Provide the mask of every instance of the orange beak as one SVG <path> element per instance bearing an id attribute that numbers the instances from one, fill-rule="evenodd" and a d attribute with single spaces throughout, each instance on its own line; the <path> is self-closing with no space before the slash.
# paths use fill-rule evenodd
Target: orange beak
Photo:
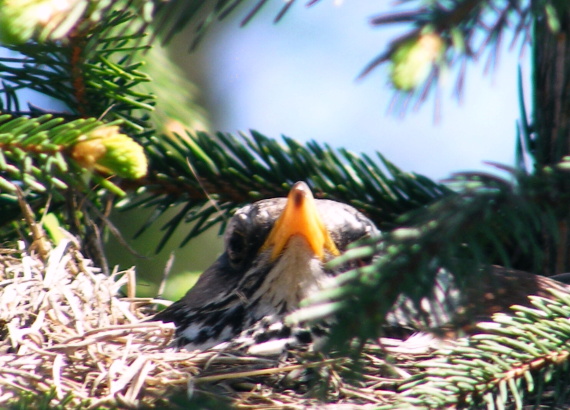
<path id="1" fill-rule="evenodd" d="M 276 222 L 262 248 L 266 249 L 272 246 L 271 260 L 276 260 L 286 247 L 291 237 L 298 235 L 304 237 L 313 253 L 320 259 L 323 260 L 326 251 L 335 256 L 341 254 L 329 234 L 318 213 L 313 195 L 305 182 L 297 182 L 292 188 L 288 196 L 286 205 L 282 213 Z"/>

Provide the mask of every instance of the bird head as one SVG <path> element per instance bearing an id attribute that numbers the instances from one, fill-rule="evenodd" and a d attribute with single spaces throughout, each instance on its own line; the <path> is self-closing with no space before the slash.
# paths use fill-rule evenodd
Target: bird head
<path id="1" fill-rule="evenodd" d="M 303 182 L 297 182 L 291 189 L 287 198 L 276 198 L 259 201 L 238 210 L 230 222 L 225 237 L 225 251 L 231 264 L 235 266 L 250 262 L 264 254 L 269 253 L 268 263 L 274 263 L 285 254 L 292 240 L 301 240 L 306 248 L 321 262 L 325 262 L 343 252 L 349 244 L 361 238 L 378 235 L 378 230 L 370 220 L 351 206 L 331 200 L 315 199 L 308 185 Z"/>
<path id="2" fill-rule="evenodd" d="M 246 206 L 237 211 L 228 224 L 224 240 L 224 252 L 216 262 L 202 274 L 196 285 L 181 300 L 157 315 L 157 320 L 174 321 L 185 340 L 197 343 L 217 339 L 227 339 L 263 318 L 271 317 L 273 321 L 298 308 L 300 301 L 320 290 L 337 274 L 348 268 L 342 267 L 328 268 L 327 262 L 345 251 L 349 244 L 359 239 L 377 235 L 379 231 L 370 220 L 351 206 L 334 201 L 314 198 L 307 184 L 298 181 L 291 189 L 287 197 L 262 200 Z"/>

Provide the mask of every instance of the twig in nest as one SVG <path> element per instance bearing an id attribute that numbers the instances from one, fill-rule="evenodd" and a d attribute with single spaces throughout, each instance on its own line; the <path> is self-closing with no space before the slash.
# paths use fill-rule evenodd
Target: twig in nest
<path id="1" fill-rule="evenodd" d="M 23 192 L 19 186 L 16 186 L 16 191 L 18 198 L 18 202 L 26 223 L 30 228 L 33 240 L 32 244 L 32 248 L 37 250 L 43 260 L 45 261 L 51 249 L 50 244 L 46 237 L 44 230 L 36 220 L 34 213 L 32 209 L 25 199 Z"/>

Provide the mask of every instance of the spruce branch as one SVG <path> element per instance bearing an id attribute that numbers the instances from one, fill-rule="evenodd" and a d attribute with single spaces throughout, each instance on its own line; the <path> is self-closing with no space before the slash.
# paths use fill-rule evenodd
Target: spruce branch
<path id="1" fill-rule="evenodd" d="M 6 95 L 14 96 L 14 91 L 25 90 L 33 90 L 62 102 L 72 114 L 78 117 L 99 117 L 105 114 L 109 120 L 122 119 L 124 125 L 132 128 L 140 133 L 148 127 L 148 112 L 152 110 L 153 96 L 137 88 L 140 84 L 150 81 L 149 77 L 139 70 L 143 62 L 132 62 L 133 56 L 138 55 L 148 47 L 140 43 L 145 34 L 139 33 L 124 33 L 125 28 L 138 22 L 138 17 L 127 10 L 109 11 L 105 25 L 92 26 L 90 31 L 79 33 L 70 38 L 68 42 L 32 42 L 5 46 L 19 54 L 15 57 L 0 58 L 0 74 L 4 87 L 0 92 Z M 16 115 L 27 113 L 21 112 L 12 112 Z M 12 102 L 12 106 L 22 106 Z"/>
<path id="2" fill-rule="evenodd" d="M 99 1 L 89 2 L 85 0 L 79 0 L 63 2 L 53 2 L 37 0 L 15 2 L 7 0 L 0 2 L 0 42 L 7 43 L 23 43 L 34 37 L 41 41 L 62 39 L 83 19 L 90 2 L 92 9 L 97 10 L 108 6 Z"/>
<path id="3" fill-rule="evenodd" d="M 82 203 L 97 204 L 98 208 L 103 209 L 103 200 L 109 193 L 123 197 L 126 193 L 107 176 L 117 175 L 123 178 L 138 178 L 146 173 L 146 160 L 141 147 L 128 137 L 118 132 L 119 120 L 112 123 L 103 123 L 92 118 L 69 121 L 48 114 L 35 118 L 0 116 L 0 227 L 5 238 L 12 235 L 12 223 L 20 212 L 19 197 L 21 191 L 34 209 L 41 209 L 44 213 L 55 212 L 65 226 L 87 226 L 86 220 L 92 220 L 91 214 L 99 215 L 92 209 L 87 208 L 81 213 L 77 212 L 80 206 L 76 203 L 73 211 L 69 212 L 66 207 L 70 200 L 79 196 Z"/>
<path id="4" fill-rule="evenodd" d="M 510 48 L 519 43 L 521 48 L 528 46 L 531 42 L 533 22 L 547 19 L 553 33 L 559 28 L 559 15 L 566 6 L 560 2 L 529 2 L 492 0 L 432 1 L 414 0 L 405 2 L 407 9 L 373 17 L 370 22 L 374 26 L 401 24 L 412 25 L 407 33 L 393 41 L 382 54 L 377 57 L 363 70 L 361 77 L 366 75 L 382 63 L 390 64 L 392 84 L 405 93 L 400 96 L 402 103 L 411 98 L 425 100 L 430 89 L 437 85 L 437 80 L 441 72 L 446 72 L 450 67 L 459 66 L 460 70 L 455 91 L 459 94 L 464 83 L 465 69 L 469 61 L 477 59 L 488 51 L 487 67 L 491 67 L 496 64 L 502 44 L 507 34 L 511 35 Z"/>
<path id="5" fill-rule="evenodd" d="M 461 183 L 457 191 L 399 218 L 402 227 L 384 233 L 380 238 L 368 240 L 338 258 L 332 264 L 356 263 L 371 260 L 369 264 L 338 276 L 333 286 L 311 301 L 305 311 L 298 312 L 296 320 L 314 320 L 332 316 L 336 319 L 331 343 L 342 345 L 354 336 L 364 340 L 378 337 L 389 313 L 403 296 L 413 304 L 416 312 L 429 314 L 439 311 L 446 300 L 437 300 L 434 293 L 444 271 L 443 281 L 449 289 L 451 282 L 459 289 L 459 295 L 467 295 L 473 291 L 484 295 L 484 285 L 493 288 L 496 279 L 490 266 L 496 264 L 549 275 L 557 272 L 559 254 L 560 222 L 568 216 L 567 164 L 563 162 L 555 169 L 546 169 L 544 173 L 529 175 L 513 171 L 514 182 L 496 176 L 479 173 L 458 174 L 454 180 Z M 410 323 L 417 322 L 418 317 L 410 317 Z M 481 302 L 475 309 L 484 307 Z M 427 309 L 424 303 L 431 303 Z"/>
<path id="6" fill-rule="evenodd" d="M 551 291 L 554 299 L 530 296 L 533 307 L 513 306 L 510 314 L 496 314 L 491 322 L 479 323 L 480 333 L 459 341 L 450 350 L 440 352 L 435 359 L 417 364 L 425 370 L 399 385 L 399 399 L 394 408 L 407 404 L 419 407 L 442 408 L 453 406 L 471 407 L 484 405 L 501 408 L 508 407 L 520 409 L 529 404 L 557 407 L 568 405 L 568 394 L 556 386 L 568 379 L 570 328 L 567 319 L 570 315 L 570 292 Z"/>
<path id="7" fill-rule="evenodd" d="M 191 44 L 191 48 L 195 48 L 200 42 L 216 20 L 221 20 L 232 14 L 241 6 L 245 6 L 246 11 L 240 23 L 242 27 L 249 23 L 269 1 L 265 0 L 207 0 L 199 1 L 180 1 L 156 2 L 156 9 L 154 30 L 162 39 L 166 43 L 171 40 L 173 36 L 189 25 L 193 26 L 194 37 Z M 296 2 L 296 0 L 285 1 L 274 19 L 274 23 L 279 22 Z M 309 0 L 306 5 L 311 6 L 320 0 Z"/>
<path id="8" fill-rule="evenodd" d="M 317 197 L 337 200 L 352 204 L 370 216 L 381 228 L 390 229 L 397 225 L 397 217 L 405 212 L 422 207 L 448 194 L 451 190 L 420 175 L 403 172 L 378 153 L 378 161 L 365 155 L 359 156 L 345 150 L 337 150 L 311 141 L 305 145 L 285 136 L 282 143 L 252 130 L 251 136 L 241 135 L 237 137 L 226 133 L 209 134 L 204 132 L 164 138 L 152 137 L 146 147 L 151 165 L 149 177 L 142 181 L 144 185 L 130 202 L 122 205 L 127 209 L 143 206 L 155 209 L 141 229 L 140 234 L 167 210 L 179 205 L 183 206 L 164 227 L 166 232 L 158 248 L 163 246 L 177 227 L 183 222 L 197 222 L 184 240 L 183 244 L 209 227 L 221 222 L 222 227 L 228 215 L 245 203 L 265 198 L 284 196 L 295 182 L 302 180 L 309 184 Z"/>
<path id="9" fill-rule="evenodd" d="M 98 25 L 114 10 L 128 11 L 137 15 L 139 22 L 136 26 L 144 29 L 152 19 L 152 13 L 157 2 L 153 0 L 117 0 L 112 2 L 104 0 L 69 0 L 65 1 L 49 0 L 30 0 L 20 1 L 0 0 L 0 43 L 9 44 L 22 44 L 32 40 L 39 43 L 60 41 L 67 42 L 79 33 L 87 32 L 94 26 Z"/>
<path id="10" fill-rule="evenodd" d="M 78 120 L 66 123 L 63 118 L 58 118 L 48 114 L 37 118 L 29 118 L 23 117 L 13 118 L 8 115 L 0 115 L 0 167 L 3 174 L 0 178 L 0 183 L 4 192 L 0 195 L 13 195 L 19 185 L 23 185 L 27 190 L 39 193 L 44 193 L 52 189 L 56 189 L 52 193 L 69 188 L 70 179 L 67 175 L 73 168 L 77 169 L 70 157 L 69 151 L 78 141 L 80 137 L 90 133 L 106 125 L 94 119 Z"/>
<path id="11" fill-rule="evenodd" d="M 62 25 L 54 29 L 58 34 L 42 36 L 37 26 L 24 43 L 16 39 L 3 45 L 15 53 L 0 60 L 0 69 L 2 110 L 30 125 L 22 137 L 9 123 L 4 144 L 7 165 L 3 176 L 6 189 L 13 183 L 24 188 L 25 199 L 36 209 L 45 214 L 52 211 L 58 218 L 60 223 L 82 241 L 84 252 L 101 267 L 107 266 L 102 250 L 102 227 L 109 223 L 106 219 L 117 197 L 125 196 L 121 181 L 140 178 L 146 174 L 147 160 L 140 143 L 154 133 L 149 113 L 153 110 L 154 100 L 151 89 L 144 89 L 143 85 L 150 82 L 150 77 L 141 71 L 149 37 L 142 29 L 148 21 L 150 15 L 138 10 L 150 1 L 89 2 L 76 0 L 88 6 L 81 15 L 74 14 L 75 23 Z M 56 114 L 63 133 L 69 127 L 77 133 L 66 132 L 71 139 L 61 142 L 59 133 L 41 135 L 49 108 L 30 105 L 26 110 L 19 101 L 24 91 L 35 91 L 64 104 L 66 112 Z M 7 224 L 19 215 L 11 190 L 7 189 L 0 200 L 3 212 L 3 233 L 6 238 L 14 238 L 12 228 L 19 223 Z M 66 173 L 61 169 L 50 175 L 54 163 L 67 165 Z M 31 5 L 12 1 L 12 6 L 31 11 Z M 84 122 L 96 124 L 92 129 L 82 128 Z M 26 23 L 18 20 L 12 22 L 14 27 Z M 16 146 L 16 142 L 26 144 L 24 150 Z M 45 153 L 49 144 L 53 145 L 53 152 Z M 5 16 L 7 9 L 1 8 L 0 17 Z M 41 145 L 36 145 L 35 137 L 39 138 Z M 17 167 L 25 171 L 17 175 Z M 48 6 L 59 7 L 54 2 Z M 38 125 L 37 133 L 32 129 Z"/>

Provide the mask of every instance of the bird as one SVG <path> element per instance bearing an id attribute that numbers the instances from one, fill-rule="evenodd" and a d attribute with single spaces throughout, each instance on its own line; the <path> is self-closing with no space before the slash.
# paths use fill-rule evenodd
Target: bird
<path id="1" fill-rule="evenodd" d="M 358 210 L 346 204 L 326 199 L 315 199 L 308 185 L 302 181 L 293 184 L 286 198 L 276 198 L 261 200 L 239 209 L 229 221 L 224 237 L 224 252 L 200 277 L 196 284 L 178 301 L 156 314 L 152 320 L 175 323 L 176 328 L 175 337 L 177 346 L 189 349 L 206 349 L 241 335 L 255 342 L 261 342 L 271 338 L 286 338 L 291 336 L 292 329 L 281 322 L 284 317 L 298 308 L 301 301 L 312 296 L 330 284 L 336 275 L 354 267 L 352 263 L 333 268 L 327 267 L 327 262 L 343 253 L 351 243 L 364 238 L 377 237 L 380 232 L 373 222 Z M 296 335 L 302 339 L 308 337 L 306 333 Z"/>
<path id="2" fill-rule="evenodd" d="M 299 308 L 302 300 L 316 296 L 322 289 L 334 286 L 334 278 L 341 273 L 369 263 L 364 260 L 351 260 L 343 264 L 328 265 L 329 261 L 345 252 L 351 243 L 368 238 L 378 238 L 381 233 L 372 220 L 350 205 L 327 199 L 315 199 L 308 185 L 303 181 L 293 184 L 287 197 L 261 200 L 239 209 L 230 220 L 224 236 L 224 252 L 200 277 L 196 284 L 179 300 L 156 314 L 151 320 L 175 323 L 175 346 L 193 350 L 203 350 L 232 341 L 234 347 L 270 345 L 268 352 L 279 351 L 295 343 L 310 343 L 327 334 L 326 326 L 316 325 L 308 326 L 285 324 L 283 319 Z M 457 334 L 456 330 L 472 331 L 476 322 L 488 319 L 495 313 L 508 311 L 513 304 L 530 306 L 529 294 L 552 298 L 551 289 L 569 293 L 570 289 L 562 276 L 560 281 L 531 273 L 498 266 L 490 266 L 480 271 L 487 276 L 476 277 L 461 293 L 450 272 L 443 269 L 437 274 L 432 293 L 416 304 L 402 295 L 385 319 L 386 328 L 399 329 L 396 333 L 408 336 L 419 330 L 431 332 L 439 336 Z"/>

